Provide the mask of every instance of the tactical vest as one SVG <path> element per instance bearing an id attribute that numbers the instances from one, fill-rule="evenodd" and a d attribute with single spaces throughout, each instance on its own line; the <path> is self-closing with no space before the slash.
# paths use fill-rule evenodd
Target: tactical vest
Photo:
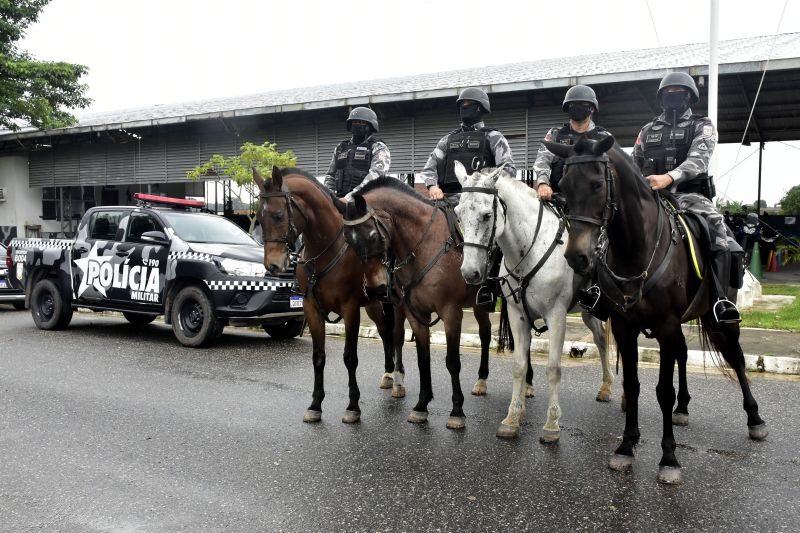
<path id="1" fill-rule="evenodd" d="M 560 144 L 573 145 L 582 134 L 592 140 L 599 140 L 606 136 L 607 132 L 604 128 L 597 126 L 591 130 L 583 133 L 578 133 L 572 130 L 569 123 L 565 123 L 558 131 L 553 141 Z M 560 180 L 563 174 L 564 160 L 561 158 L 558 158 L 551 164 L 550 185 L 553 190 L 558 191 Z"/>
<path id="2" fill-rule="evenodd" d="M 373 146 L 378 140 L 370 137 L 360 144 L 355 144 L 349 139 L 342 141 L 337 147 L 335 154 L 335 193 L 338 197 L 342 197 L 351 191 L 362 182 L 364 177 L 369 173 L 372 157 Z"/>
<path id="3" fill-rule="evenodd" d="M 478 130 L 455 130 L 447 136 L 445 155 L 437 168 L 438 180 L 438 185 L 445 194 L 461 193 L 461 185 L 455 174 L 455 161 L 460 161 L 464 166 L 469 174 L 487 167 L 495 167 L 496 163 L 488 141 L 488 133 L 495 130 L 489 128 L 482 128 Z"/>
<path id="4" fill-rule="evenodd" d="M 644 165 L 642 169 L 643 175 L 664 174 L 676 168 L 686 160 L 695 134 L 696 120 L 703 117 L 699 115 L 692 115 L 684 120 L 678 120 L 676 125 L 650 123 L 641 131 L 640 140 L 643 151 Z M 676 192 L 681 193 L 697 193 L 712 199 L 715 193 L 713 182 L 707 174 L 701 174 L 688 181 L 684 181 L 678 185 Z"/>

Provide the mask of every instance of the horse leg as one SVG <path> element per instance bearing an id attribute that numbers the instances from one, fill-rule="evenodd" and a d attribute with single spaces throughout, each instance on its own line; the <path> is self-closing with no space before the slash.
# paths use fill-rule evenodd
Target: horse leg
<path id="1" fill-rule="evenodd" d="M 736 374 L 742 391 L 744 409 L 747 414 L 747 422 L 750 438 L 754 440 L 765 440 L 768 435 L 768 429 L 763 419 L 759 416 L 757 403 L 750 389 L 750 384 L 745 372 L 745 359 L 739 341 L 739 324 L 727 324 L 720 326 L 718 331 L 713 331 L 704 325 L 713 323 L 713 317 L 708 314 L 703 317 L 703 327 L 706 331 L 715 348 L 720 352 Z"/>
<path id="2" fill-rule="evenodd" d="M 382 341 L 384 351 L 385 365 L 385 370 L 380 380 L 379 385 L 379 389 L 391 389 L 393 385 L 393 374 L 395 366 L 392 343 L 393 341 L 392 330 L 388 328 L 393 325 L 394 321 L 393 316 L 393 307 L 389 305 L 384 305 L 374 300 L 365 306 L 367 314 L 375 324 Z"/>
<path id="3" fill-rule="evenodd" d="M 324 369 L 326 360 L 325 347 L 325 325 L 324 318 L 317 310 L 314 304 L 305 307 L 306 319 L 312 339 L 312 361 L 314 372 L 314 382 L 311 405 L 309 406 L 304 414 L 303 421 L 309 423 L 313 423 L 321 421 L 322 410 L 321 405 L 325 397 L 324 386 Z"/>
<path id="4" fill-rule="evenodd" d="M 512 374 L 512 394 L 507 416 L 501 423 L 496 433 L 496 437 L 508 439 L 518 437 L 519 429 L 526 412 L 525 399 L 527 386 L 524 378 L 530 367 L 530 356 L 531 326 L 517 305 L 509 304 L 508 309 L 509 321 L 515 341 L 514 346 Z"/>
<path id="5" fill-rule="evenodd" d="M 360 421 L 361 410 L 359 406 L 360 392 L 357 383 L 356 372 L 358 364 L 357 348 L 358 336 L 360 324 L 360 308 L 356 303 L 344 309 L 345 337 L 345 345 L 343 357 L 348 373 L 349 402 L 342 420 L 345 423 L 355 423 Z"/>
<path id="6" fill-rule="evenodd" d="M 404 380 L 405 374 L 403 362 L 402 351 L 404 343 L 405 331 L 404 325 L 405 323 L 405 313 L 404 308 L 401 304 L 395 307 L 394 312 L 393 340 L 395 361 L 394 359 L 394 373 L 393 378 L 392 397 L 397 398 L 405 397 L 406 393 L 406 389 L 404 385 Z"/>
<path id="7" fill-rule="evenodd" d="M 619 471 L 629 470 L 634 462 L 634 450 L 640 439 L 640 434 L 638 424 L 638 401 L 640 389 L 640 384 L 638 378 L 638 350 L 637 345 L 638 329 L 633 325 L 624 323 L 621 319 L 617 318 L 612 321 L 612 330 L 618 346 L 623 365 L 623 387 L 626 400 L 626 406 L 625 413 L 626 419 L 622 442 L 617 448 L 609 461 L 609 468 Z"/>
<path id="8" fill-rule="evenodd" d="M 534 388 L 532 383 L 533 377 L 533 369 L 531 356 L 530 349 L 530 334 L 528 337 L 528 343 L 525 347 L 525 356 L 527 361 L 527 365 L 525 381 L 526 382 L 525 391 L 525 398 L 531 398 L 535 396 L 534 392 Z M 529 331 L 531 329 L 529 325 Z"/>
<path id="9" fill-rule="evenodd" d="M 559 392 L 561 377 L 561 358 L 566 331 L 566 306 L 557 304 L 547 312 L 546 321 L 550 335 L 549 343 L 549 353 L 547 369 L 548 381 L 548 412 L 540 442 L 546 444 L 558 442 L 560 438 L 560 427 L 559 423 L 561 412 L 559 401 Z"/>
<path id="10" fill-rule="evenodd" d="M 607 346 L 607 331 L 603 322 L 589 314 L 588 312 L 582 311 L 582 320 L 592 334 L 594 342 L 597 347 L 601 363 L 602 379 L 601 385 L 596 397 L 596 400 L 600 402 L 610 402 L 612 395 L 612 390 L 614 378 L 609 365 Z"/>
<path id="11" fill-rule="evenodd" d="M 407 418 L 408 422 L 420 424 L 427 422 L 428 412 L 427 405 L 433 398 L 430 359 L 430 329 L 416 320 L 412 313 L 408 313 L 407 318 L 410 324 L 416 340 L 419 374 L 420 372 L 420 388 L 418 401 Z"/>
<path id="12" fill-rule="evenodd" d="M 684 339 L 682 344 L 676 355 L 678 369 L 679 383 L 677 398 L 677 405 L 672 415 L 672 423 L 675 425 L 684 426 L 688 425 L 688 417 L 689 419 L 688 407 L 691 397 L 688 391 L 687 374 L 686 366 L 688 357 L 686 344 Z"/>
<path id="13" fill-rule="evenodd" d="M 486 395 L 487 391 L 486 379 L 488 378 L 489 370 L 489 347 L 491 340 L 491 323 L 488 312 L 477 309 L 472 309 L 479 326 L 479 336 L 481 343 L 481 354 L 478 378 L 471 392 L 472 395 L 481 396 Z"/>
<path id="14" fill-rule="evenodd" d="M 668 484 L 679 484 L 683 482 L 680 464 L 675 456 L 676 443 L 674 438 L 672 418 L 672 410 L 676 397 L 673 378 L 676 356 L 676 352 L 686 354 L 686 344 L 679 323 L 668 330 L 667 334 L 658 338 L 660 349 L 659 377 L 656 389 L 656 395 L 662 414 L 662 438 L 661 442 L 662 454 L 657 479 L 659 483 Z"/>
<path id="15" fill-rule="evenodd" d="M 460 348 L 461 326 L 463 318 L 463 309 L 459 306 L 454 308 L 443 317 L 445 329 L 446 343 L 446 366 L 451 378 L 452 398 L 453 406 L 446 425 L 447 429 L 464 429 L 466 418 L 463 409 L 464 397 L 460 383 L 460 372 L 461 368 L 460 355 Z"/>

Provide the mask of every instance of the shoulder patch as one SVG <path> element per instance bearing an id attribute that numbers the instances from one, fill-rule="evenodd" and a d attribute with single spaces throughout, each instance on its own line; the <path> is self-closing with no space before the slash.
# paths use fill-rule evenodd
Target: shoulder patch
<path id="1" fill-rule="evenodd" d="M 713 133 L 713 129 L 712 125 L 708 124 L 710 125 L 705 125 L 703 126 L 702 135 L 708 137 L 710 137 Z"/>
<path id="2" fill-rule="evenodd" d="M 697 147 L 699 150 L 706 151 L 708 150 L 708 148 L 705 142 L 701 142 Z"/>

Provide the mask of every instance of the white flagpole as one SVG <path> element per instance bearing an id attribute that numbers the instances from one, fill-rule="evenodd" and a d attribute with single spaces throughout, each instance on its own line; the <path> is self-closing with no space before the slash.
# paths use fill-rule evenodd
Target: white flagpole
<path id="1" fill-rule="evenodd" d="M 718 51 L 719 29 L 719 0 L 710 0 L 710 27 L 709 50 L 709 73 L 708 96 L 708 116 L 716 128 L 719 129 L 718 116 Z M 713 176 L 716 174 L 717 164 L 717 151 L 715 150 L 709 163 L 709 174 Z"/>

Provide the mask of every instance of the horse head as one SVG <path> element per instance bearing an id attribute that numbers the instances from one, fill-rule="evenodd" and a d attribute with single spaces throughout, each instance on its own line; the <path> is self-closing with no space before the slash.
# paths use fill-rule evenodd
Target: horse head
<path id="1" fill-rule="evenodd" d="M 348 203 L 344 211 L 345 239 L 365 266 L 365 282 L 367 289 L 380 290 L 384 292 L 389 283 L 389 277 L 385 265 L 389 252 L 389 243 L 386 224 L 379 219 L 377 214 L 368 206 L 363 196 L 359 194 L 355 194 L 352 201 Z"/>
<path id="2" fill-rule="evenodd" d="M 264 246 L 264 266 L 273 274 L 286 271 L 289 266 L 289 254 L 303 229 L 305 221 L 303 216 L 298 216 L 298 207 L 292 198 L 292 194 L 284 184 L 282 172 L 278 167 L 274 166 L 271 175 L 271 179 L 264 179 L 257 170 L 253 168 L 253 179 L 259 189 L 259 204 L 256 217 L 262 229 Z"/>
<path id="3" fill-rule="evenodd" d="M 467 284 L 482 284 L 486 278 L 491 252 L 495 245 L 495 241 L 505 230 L 505 217 L 500 215 L 500 207 L 502 203 L 497 194 L 496 183 L 502 173 L 502 167 L 485 169 L 469 174 L 461 163 L 456 160 L 454 170 L 462 186 L 462 191 L 459 203 L 455 210 L 461 224 L 464 240 L 464 248 L 461 272 Z"/>
<path id="4" fill-rule="evenodd" d="M 564 171 L 559 186 L 567 201 L 570 225 L 568 242 L 565 253 L 568 264 L 579 274 L 585 275 L 594 268 L 595 255 L 601 234 L 604 233 L 615 212 L 614 182 L 608 152 L 616 143 L 610 135 L 596 142 L 582 135 L 573 146 L 550 142 L 543 143 L 551 152 L 565 161 Z"/>

